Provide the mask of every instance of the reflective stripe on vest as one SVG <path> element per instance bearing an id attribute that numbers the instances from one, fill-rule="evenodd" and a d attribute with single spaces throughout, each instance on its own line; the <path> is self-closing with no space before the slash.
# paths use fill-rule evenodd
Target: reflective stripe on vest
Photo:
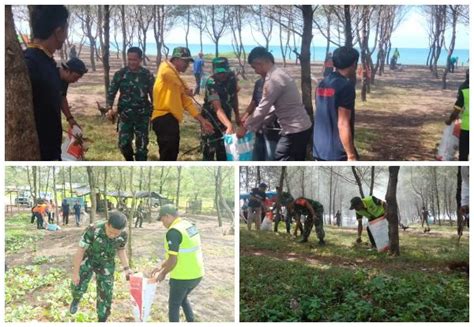
<path id="1" fill-rule="evenodd" d="M 359 215 L 367 217 L 369 221 L 373 220 L 380 217 L 384 215 L 384 209 L 383 205 L 378 205 L 373 201 L 373 197 L 372 196 L 368 196 L 362 199 L 365 208 L 364 210 L 356 211 Z"/>
<path id="2" fill-rule="evenodd" d="M 469 131 L 469 88 L 465 88 L 467 89 L 462 89 L 463 98 L 464 102 L 464 108 L 462 116 L 461 125 L 461 129 L 464 130 Z"/>
<path id="3" fill-rule="evenodd" d="M 170 276 L 172 279 L 187 280 L 199 278 L 204 275 L 203 260 L 202 256 L 200 236 L 195 226 L 187 221 L 177 218 L 171 225 L 168 230 L 173 229 L 177 230 L 183 236 L 177 256 L 177 261 L 176 265 L 171 272 Z M 166 239 L 166 234 L 163 242 L 166 252 L 165 256 L 167 260 L 169 256 L 169 245 Z"/>

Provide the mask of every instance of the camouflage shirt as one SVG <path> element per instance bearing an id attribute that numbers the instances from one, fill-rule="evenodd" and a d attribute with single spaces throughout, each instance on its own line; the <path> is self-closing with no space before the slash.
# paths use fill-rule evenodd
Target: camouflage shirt
<path id="1" fill-rule="evenodd" d="M 142 67 L 141 66 L 137 72 L 132 72 L 128 67 L 124 67 L 115 73 L 109 88 L 107 99 L 107 105 L 112 106 L 117 92 L 120 90 L 118 105 L 119 112 L 128 108 L 146 108 L 151 110 L 151 104 L 149 98 L 149 94 L 152 94 L 154 82 L 154 75 L 147 69 Z"/>
<path id="2" fill-rule="evenodd" d="M 323 205 L 320 203 L 316 201 L 302 197 L 295 199 L 295 202 L 294 209 L 297 214 L 302 215 L 310 215 L 310 212 L 305 205 L 308 203 L 312 206 L 316 214 L 319 213 L 323 214 Z"/>
<path id="3" fill-rule="evenodd" d="M 128 238 L 126 231 L 122 231 L 118 237 L 111 239 L 106 235 L 105 227 L 106 221 L 99 221 L 99 222 L 89 225 L 83 234 L 78 245 L 86 250 L 84 258 L 90 259 L 92 263 L 99 266 L 104 266 L 114 262 L 116 253 L 117 250 L 124 249 Z"/>
<path id="4" fill-rule="evenodd" d="M 211 76 L 207 79 L 205 87 L 205 93 L 203 109 L 202 115 L 209 120 L 209 113 L 219 125 L 222 129 L 223 126 L 218 119 L 215 108 L 212 105 L 212 101 L 219 100 L 224 111 L 230 121 L 232 113 L 237 97 L 237 79 L 234 73 L 229 73 L 228 78 L 224 81 L 219 81 Z M 214 123 L 211 118 L 211 122 Z"/>

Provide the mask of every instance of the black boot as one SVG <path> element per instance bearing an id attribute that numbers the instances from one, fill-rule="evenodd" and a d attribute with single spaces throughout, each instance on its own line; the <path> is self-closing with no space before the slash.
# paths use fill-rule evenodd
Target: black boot
<path id="1" fill-rule="evenodd" d="M 77 300 L 73 300 L 70 306 L 70 312 L 71 314 L 75 314 L 77 312 L 78 308 L 79 301 Z"/>
<path id="2" fill-rule="evenodd" d="M 319 240 L 319 245 L 324 246 L 326 244 L 324 240 L 322 239 Z"/>

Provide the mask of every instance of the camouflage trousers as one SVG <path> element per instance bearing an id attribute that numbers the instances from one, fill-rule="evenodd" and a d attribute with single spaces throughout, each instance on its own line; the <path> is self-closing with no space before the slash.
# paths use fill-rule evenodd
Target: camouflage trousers
<path id="1" fill-rule="evenodd" d="M 313 215 L 308 215 L 304 224 L 303 239 L 307 241 L 309 237 L 314 224 L 316 230 L 317 238 L 321 241 L 323 241 L 325 236 L 325 232 L 323 226 L 323 213 L 318 211 L 316 211 L 316 217 L 311 216 Z"/>
<path id="2" fill-rule="evenodd" d="M 215 132 L 211 134 L 201 134 L 201 147 L 203 155 L 203 161 L 226 161 L 227 159 L 225 147 L 223 139 L 221 139 L 222 135 L 220 131 Z"/>
<path id="3" fill-rule="evenodd" d="M 139 110 L 135 109 L 125 109 L 120 111 L 118 126 L 119 134 L 118 145 L 121 152 L 127 161 L 146 161 L 148 150 L 147 148 L 149 140 L 148 132 L 149 126 L 149 115 L 143 110 Z M 135 137 L 135 153 L 132 146 L 132 142 Z"/>
<path id="4" fill-rule="evenodd" d="M 96 276 L 97 294 L 97 299 L 96 308 L 99 322 L 105 322 L 110 314 L 113 294 L 114 278 L 114 272 L 115 268 L 114 265 L 109 265 L 99 268 L 92 266 L 88 259 L 81 264 L 79 273 L 80 277 L 80 281 L 77 286 L 71 283 L 71 287 L 73 300 L 80 301 L 87 289 L 94 272 Z"/>

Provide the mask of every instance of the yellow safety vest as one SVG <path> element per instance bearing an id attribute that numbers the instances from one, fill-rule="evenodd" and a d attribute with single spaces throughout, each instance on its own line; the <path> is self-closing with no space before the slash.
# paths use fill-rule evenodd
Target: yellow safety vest
<path id="1" fill-rule="evenodd" d="M 462 116 L 461 125 L 461 129 L 467 131 L 469 131 L 469 88 L 465 88 L 467 89 L 462 89 L 462 91 L 464 102 L 464 108 Z"/>
<path id="2" fill-rule="evenodd" d="M 357 211 L 356 212 L 357 214 L 368 218 L 369 222 L 370 221 L 383 216 L 384 214 L 384 209 L 383 205 L 378 205 L 373 201 L 373 197 L 372 196 L 368 196 L 364 198 L 363 197 L 362 201 L 364 205 L 365 209 Z"/>
<path id="3" fill-rule="evenodd" d="M 168 230 L 174 229 L 181 233 L 182 239 L 177 256 L 177 263 L 169 275 L 172 279 L 183 280 L 189 280 L 199 278 L 204 275 L 204 270 L 200 236 L 195 225 L 187 221 L 177 218 L 171 225 Z M 164 245 L 166 252 L 165 259 L 169 258 L 170 253 L 176 255 L 176 253 L 170 252 L 168 243 L 167 243 L 165 235 L 164 241 Z"/>

